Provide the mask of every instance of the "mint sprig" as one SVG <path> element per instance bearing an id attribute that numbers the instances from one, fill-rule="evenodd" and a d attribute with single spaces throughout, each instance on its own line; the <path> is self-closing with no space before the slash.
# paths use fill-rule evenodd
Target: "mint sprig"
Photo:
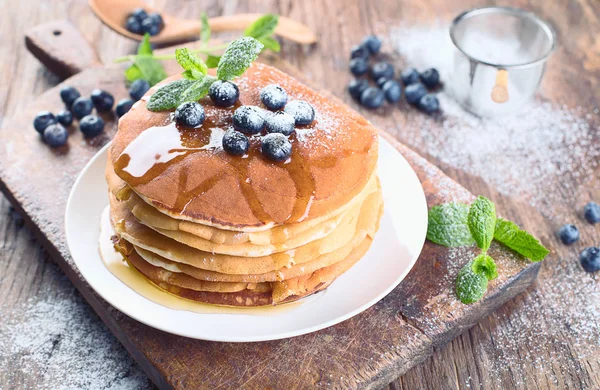
<path id="1" fill-rule="evenodd" d="M 448 247 L 464 246 L 473 244 L 474 240 L 468 227 L 467 218 L 469 211 L 469 206 L 461 203 L 447 203 L 441 205 L 435 206 L 429 211 L 428 222 L 427 239 L 438 244 Z"/>
<path id="2" fill-rule="evenodd" d="M 469 229 L 475 241 L 479 248 L 486 252 L 489 248 L 494 235 L 494 231 L 496 222 L 496 214 L 494 204 L 487 198 L 479 196 L 472 204 L 469 210 L 467 221 Z"/>
<path id="3" fill-rule="evenodd" d="M 473 270 L 473 261 L 471 261 L 462 268 L 459 272 L 456 280 L 455 291 L 461 302 L 467 304 L 473 303 L 479 301 L 484 295 L 487 289 L 488 283 L 488 278 L 482 273 L 478 273 Z"/>
<path id="4" fill-rule="evenodd" d="M 519 228 L 519 226 L 510 221 L 499 218 L 496 223 L 494 234 L 494 239 L 527 258 L 532 261 L 537 262 L 542 260 L 549 254 L 549 250 L 542 245 L 539 241 L 527 232 Z"/>
<path id="5" fill-rule="evenodd" d="M 172 82 L 162 87 L 151 96 L 146 106 L 149 111 L 161 111 L 177 107 L 180 103 L 181 95 L 191 86 L 196 82 L 194 80 L 180 79 Z"/>
<path id="6" fill-rule="evenodd" d="M 149 39 L 149 34 L 145 34 L 138 48 L 137 55 L 133 56 L 133 63 L 130 67 L 126 69 L 125 74 L 126 80 L 130 83 L 138 79 L 145 79 L 150 85 L 154 85 L 163 80 L 167 75 L 162 65 L 153 55 L 153 51 Z"/>
<path id="7" fill-rule="evenodd" d="M 265 46 L 253 37 L 242 37 L 230 43 L 221 57 L 217 69 L 217 78 L 221 80 L 231 80 L 236 77 L 241 76 L 250 66 L 258 56 L 264 47 Z"/>

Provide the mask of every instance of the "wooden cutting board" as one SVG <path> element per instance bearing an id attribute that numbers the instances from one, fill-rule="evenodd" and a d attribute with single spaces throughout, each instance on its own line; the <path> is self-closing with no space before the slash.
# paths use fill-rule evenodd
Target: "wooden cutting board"
<path id="1" fill-rule="evenodd" d="M 57 263 L 111 330 L 160 388 L 197 389 L 233 388 L 288 389 L 322 387 L 343 389 L 358 388 L 375 388 L 385 385 L 429 356 L 433 351 L 475 324 L 505 302 L 524 290 L 534 281 L 539 270 L 539 264 L 530 263 L 506 249 L 494 244 L 490 252 L 497 261 L 500 277 L 492 282 L 483 301 L 467 306 L 458 302 L 453 291 L 454 279 L 459 268 L 474 256 L 473 250 L 452 250 L 427 242 L 417 263 L 403 282 L 386 297 L 366 311 L 336 326 L 307 335 L 284 340 L 256 343 L 220 343 L 189 339 L 168 334 L 141 324 L 116 310 L 100 298 L 81 277 L 67 250 L 64 228 L 64 212 L 68 194 L 79 172 L 93 155 L 112 138 L 116 130 L 116 118 L 113 113 L 102 115 L 107 124 L 104 134 L 86 141 L 74 127 L 67 147 L 52 149 L 43 144 L 32 126 L 32 119 L 39 110 L 60 111 L 63 107 L 58 91 L 64 85 L 73 85 L 84 95 L 89 95 L 92 89 L 101 88 L 111 92 L 117 100 L 127 96 L 121 66 L 102 66 L 93 51 L 72 26 L 64 22 L 40 27 L 28 36 L 28 48 L 55 72 L 64 75 L 75 75 L 35 99 L 31 105 L 5 123 L 0 134 L 0 188 L 20 213 Z M 382 136 L 389 140 L 412 165 L 423 185 L 429 206 L 450 201 L 470 202 L 474 196 L 424 159 L 383 131 Z M 278 59 L 264 59 L 302 80 L 304 76 L 296 69 Z M 177 65 L 172 61 L 166 65 L 170 74 L 177 71 Z"/>

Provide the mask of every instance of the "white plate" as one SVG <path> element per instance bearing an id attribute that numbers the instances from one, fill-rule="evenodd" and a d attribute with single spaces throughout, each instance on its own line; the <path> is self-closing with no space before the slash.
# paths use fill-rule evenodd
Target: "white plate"
<path id="1" fill-rule="evenodd" d="M 382 185 L 384 201 L 384 213 L 379 230 L 371 247 L 365 256 L 347 272 L 334 281 L 326 290 L 287 310 L 282 310 L 269 315 L 245 314 L 204 314 L 167 308 L 142 297 L 117 279 L 104 265 L 98 251 L 98 242 L 101 213 L 108 204 L 107 189 L 104 173 L 108 145 L 98 152 L 82 171 L 72 188 L 66 210 L 66 235 L 71 254 L 80 272 L 93 289 L 108 302 L 122 312 L 143 323 L 167 332 L 193 338 L 216 341 L 239 342 L 263 341 L 291 337 L 313 332 L 334 325 L 351 317 L 370 307 L 386 295 L 400 283 L 415 263 L 423 247 L 427 226 L 427 208 L 423 189 L 415 173 L 405 159 L 385 139 L 380 139 L 378 174 Z"/>

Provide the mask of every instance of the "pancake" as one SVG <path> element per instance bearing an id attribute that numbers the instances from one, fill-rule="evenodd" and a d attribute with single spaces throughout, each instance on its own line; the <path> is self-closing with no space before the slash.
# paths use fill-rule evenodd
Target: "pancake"
<path id="1" fill-rule="evenodd" d="M 293 78 L 267 65 L 255 64 L 242 76 L 235 81 L 240 90 L 240 104 L 229 109 L 215 107 L 207 97 L 199 101 L 205 107 L 206 119 L 201 129 L 178 129 L 171 119 L 171 112 L 149 112 L 146 107 L 146 97 L 119 120 L 119 129 L 111 147 L 111 158 L 116 172 L 138 195 L 155 208 L 173 218 L 240 232 L 265 231 L 279 225 L 293 224 L 327 215 L 347 204 L 361 192 L 373 175 L 377 159 L 377 132 L 369 122 L 344 105 L 312 90 Z M 290 139 L 293 146 L 290 161 L 282 163 L 275 163 L 264 158 L 260 152 L 260 140 L 252 136 L 248 159 L 226 154 L 219 146 L 223 133 L 231 128 L 231 113 L 241 104 L 261 106 L 259 89 L 271 84 L 278 84 L 286 90 L 290 100 L 299 99 L 308 101 L 316 110 L 316 120 L 308 127 L 298 127 Z M 155 92 L 156 86 L 148 94 Z"/>

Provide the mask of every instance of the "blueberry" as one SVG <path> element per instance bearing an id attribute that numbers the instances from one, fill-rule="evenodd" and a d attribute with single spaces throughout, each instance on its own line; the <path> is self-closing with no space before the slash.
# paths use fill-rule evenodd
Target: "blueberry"
<path id="1" fill-rule="evenodd" d="M 367 47 L 363 45 L 355 45 L 351 50 L 351 59 L 355 58 L 359 58 L 368 59 L 370 54 L 370 53 Z"/>
<path id="2" fill-rule="evenodd" d="M 350 60 L 349 67 L 350 71 L 356 76 L 359 76 L 364 74 L 367 73 L 368 69 L 368 62 L 363 58 L 354 58 Z"/>
<path id="3" fill-rule="evenodd" d="M 232 118 L 233 126 L 237 130 L 247 134 L 256 134 L 261 132 L 265 126 L 265 112 L 260 108 L 256 106 L 241 106 L 235 110 Z"/>
<path id="4" fill-rule="evenodd" d="M 379 88 L 382 88 L 383 86 L 389 79 L 385 77 L 382 77 L 378 79 L 377 78 L 376 82 Z"/>
<path id="5" fill-rule="evenodd" d="M 43 132 L 43 139 L 49 146 L 54 147 L 59 147 L 65 145 L 67 141 L 68 136 L 68 132 L 62 125 L 58 124 L 53 124 L 45 128 Z"/>
<path id="6" fill-rule="evenodd" d="M 126 22 L 125 27 L 129 32 L 140 35 L 142 34 L 142 27 L 140 22 L 136 17 L 132 16 L 131 16 L 129 17 L 128 17 Z"/>
<path id="7" fill-rule="evenodd" d="M 134 17 L 141 23 L 148 15 L 146 11 L 142 8 L 137 8 L 133 10 L 130 16 Z"/>
<path id="8" fill-rule="evenodd" d="M 238 101 L 239 97 L 239 90 L 236 84 L 229 81 L 224 81 L 218 80 L 210 86 L 209 95 L 211 99 L 216 106 L 223 107 L 229 107 L 234 105 Z"/>
<path id="9" fill-rule="evenodd" d="M 266 129 L 267 133 L 280 133 L 285 135 L 289 135 L 294 132 L 295 126 L 295 120 L 293 116 L 287 113 L 282 111 L 274 112 L 268 114 L 265 119 Z"/>
<path id="10" fill-rule="evenodd" d="M 308 103 L 304 101 L 298 100 L 294 100 L 289 102 L 286 106 L 284 110 L 285 112 L 293 117 L 295 121 L 295 125 L 301 126 L 308 125 L 312 123 L 315 117 L 315 111 L 313 107 Z"/>
<path id="11" fill-rule="evenodd" d="M 205 111 L 203 107 L 197 102 L 185 102 L 178 106 L 175 112 L 175 116 L 176 122 L 180 125 L 188 127 L 197 127 L 201 126 L 204 122 L 205 118 Z"/>
<path id="12" fill-rule="evenodd" d="M 435 95 L 431 94 L 426 94 L 419 100 L 418 105 L 417 105 L 420 110 L 426 113 L 430 114 L 439 110 L 440 106 L 439 101 Z"/>
<path id="13" fill-rule="evenodd" d="M 264 156 L 274 161 L 278 162 L 282 162 L 286 160 L 290 157 L 292 149 L 291 143 L 286 136 L 280 133 L 270 133 L 263 137 L 262 138 L 262 144 L 261 149 Z"/>
<path id="14" fill-rule="evenodd" d="M 160 25 L 156 24 L 154 19 L 148 17 L 143 20 L 141 24 L 141 28 L 143 33 L 147 33 L 151 36 L 153 36 L 157 35 L 160 31 Z"/>
<path id="15" fill-rule="evenodd" d="M 399 83 L 395 80 L 387 80 L 381 88 L 387 101 L 391 103 L 396 103 L 401 99 L 402 93 L 402 89 Z"/>
<path id="16" fill-rule="evenodd" d="M 223 136 L 222 143 L 223 149 L 228 153 L 235 155 L 244 155 L 248 151 L 250 143 L 248 137 L 240 132 L 234 131 L 229 131 Z"/>
<path id="17" fill-rule="evenodd" d="M 66 110 L 63 110 L 56 115 L 56 118 L 59 123 L 64 126 L 67 127 L 71 125 L 73 121 L 73 115 L 70 111 Z"/>
<path id="18" fill-rule="evenodd" d="M 80 125 L 80 129 L 84 136 L 89 138 L 94 137 L 101 133 L 104 129 L 104 123 L 103 119 L 95 115 L 87 115 L 81 119 L 79 125 Z"/>
<path id="19" fill-rule="evenodd" d="M 375 54 L 380 50 L 381 46 L 381 41 L 377 36 L 373 35 L 369 36 L 368 36 L 364 39 L 362 44 L 369 50 L 370 54 Z"/>
<path id="20" fill-rule="evenodd" d="M 267 86 L 260 91 L 260 97 L 262 102 L 268 109 L 273 111 L 278 110 L 284 107 L 287 102 L 288 96 L 286 92 L 282 87 L 278 85 L 273 84 Z"/>
<path id="21" fill-rule="evenodd" d="M 41 111 L 35 116 L 33 124 L 35 130 L 42 134 L 45 128 L 52 124 L 56 124 L 56 119 L 54 115 L 48 111 Z"/>
<path id="22" fill-rule="evenodd" d="M 131 83 L 129 90 L 129 94 L 134 101 L 140 100 L 144 95 L 150 88 L 149 82 L 143 79 L 137 79 Z"/>
<path id="23" fill-rule="evenodd" d="M 570 245 L 574 243 L 579 240 L 580 234 L 578 228 L 574 225 L 570 224 L 566 224 L 559 229 L 558 235 L 563 244 Z"/>
<path id="24" fill-rule="evenodd" d="M 384 94 L 382 90 L 378 88 L 374 87 L 370 87 L 362 92 L 360 99 L 360 103 L 365 107 L 373 109 L 378 108 L 382 106 L 384 102 Z"/>
<path id="25" fill-rule="evenodd" d="M 369 87 L 369 84 L 367 80 L 363 79 L 354 79 L 349 83 L 348 87 L 348 91 L 349 93 L 354 99 L 359 100 L 361 95 L 363 91 Z"/>
<path id="26" fill-rule="evenodd" d="M 73 103 L 70 110 L 77 119 L 80 119 L 87 115 L 91 113 L 93 108 L 93 104 L 91 99 L 83 97 L 78 97 Z"/>
<path id="27" fill-rule="evenodd" d="M 91 99 L 97 111 L 100 112 L 110 111 L 112 109 L 114 102 L 114 97 L 109 93 L 105 91 L 98 89 L 94 89 L 91 94 Z"/>
<path id="28" fill-rule="evenodd" d="M 130 110 L 134 103 L 134 101 L 130 99 L 123 99 L 118 102 L 116 106 L 115 111 L 118 117 L 120 117 L 127 113 Z"/>
<path id="29" fill-rule="evenodd" d="M 440 78 L 439 72 L 434 68 L 431 68 L 426 70 L 420 74 L 420 78 L 423 84 L 429 88 L 433 88 L 437 86 L 439 82 Z"/>
<path id="30" fill-rule="evenodd" d="M 580 255 L 580 262 L 583 268 L 587 272 L 595 272 L 600 270 L 600 248 L 596 247 L 588 247 L 583 250 Z"/>
<path id="31" fill-rule="evenodd" d="M 158 13 L 154 12 L 148 15 L 148 19 L 149 18 L 160 28 L 164 23 L 162 16 Z"/>
<path id="32" fill-rule="evenodd" d="M 69 86 L 66 86 L 62 88 L 61 87 L 60 94 L 62 100 L 65 104 L 67 108 L 71 106 L 76 99 L 80 97 L 80 93 L 73 87 Z"/>
<path id="33" fill-rule="evenodd" d="M 370 75 L 373 80 L 377 80 L 382 77 L 389 79 L 394 79 L 394 70 L 393 66 L 389 63 L 385 62 L 378 62 L 371 67 L 370 71 Z"/>
<path id="34" fill-rule="evenodd" d="M 405 89 L 405 94 L 407 102 L 411 104 L 415 104 L 419 102 L 422 97 L 427 94 L 427 89 L 420 83 L 413 83 L 415 84 L 408 85 Z"/>
<path id="35" fill-rule="evenodd" d="M 415 68 L 411 68 L 404 70 L 401 74 L 401 79 L 405 86 L 407 86 L 418 82 L 420 78 L 420 76 L 418 72 Z"/>
<path id="36" fill-rule="evenodd" d="M 584 206 L 584 216 L 587 221 L 592 224 L 595 224 L 600 222 L 600 207 L 597 203 L 593 202 L 590 202 Z"/>

